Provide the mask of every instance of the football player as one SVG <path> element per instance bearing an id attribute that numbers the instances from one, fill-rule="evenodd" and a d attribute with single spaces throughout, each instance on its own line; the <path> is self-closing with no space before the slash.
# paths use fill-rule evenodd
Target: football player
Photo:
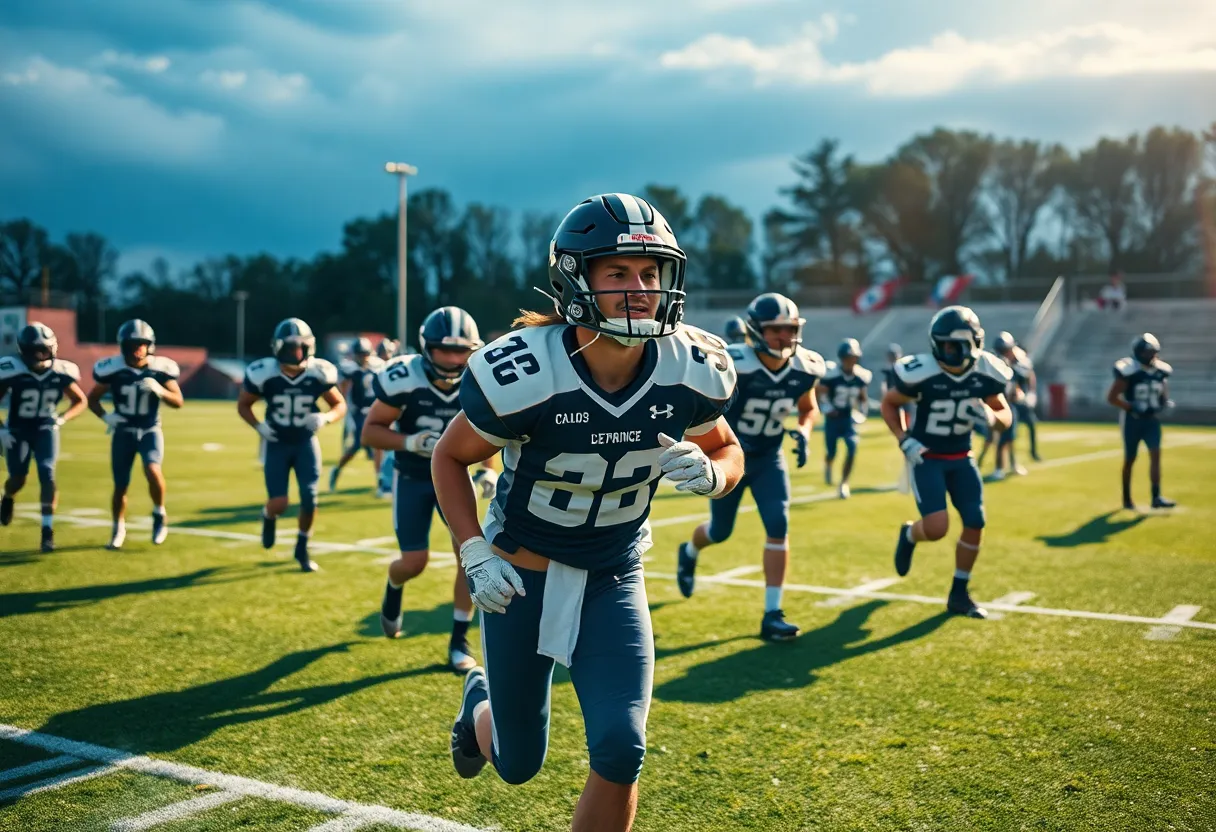
<path id="1" fill-rule="evenodd" d="M 309 559 L 308 541 L 315 518 L 318 487 L 321 471 L 321 449 L 316 434 L 322 427 L 344 418 L 347 403 L 337 388 L 338 374 L 332 363 L 315 356 L 316 339 L 307 323 L 297 318 L 288 318 L 277 324 L 271 344 L 273 356 L 254 361 L 247 369 L 237 405 L 238 414 L 266 440 L 263 467 L 268 499 L 263 512 L 262 546 L 268 550 L 275 545 L 277 519 L 287 508 L 290 473 L 294 470 L 300 495 L 300 506 L 295 557 L 303 572 L 317 571 L 318 566 Z M 253 404 L 260 399 L 266 399 L 265 420 L 259 421 L 253 411 Z M 315 403 L 323 399 L 330 409 L 322 413 Z"/>
<path id="2" fill-rule="evenodd" d="M 457 540 L 474 602 L 483 612 L 481 631 L 485 668 L 470 670 L 450 740 L 454 765 L 462 777 L 474 777 L 489 759 L 505 782 L 521 784 L 538 773 L 547 751 L 550 691 L 555 659 L 569 668 L 585 722 L 590 772 L 574 813 L 573 829 L 629 829 L 635 812 L 654 668 L 654 647 L 640 557 L 650 543 L 647 515 L 660 476 L 675 481 L 681 492 L 713 497 L 728 493 L 742 475 L 742 453 L 722 415 L 734 394 L 735 374 L 721 339 L 681 324 L 686 260 L 666 220 L 644 200 L 624 193 L 587 198 L 562 220 L 550 245 L 549 274 L 555 312 L 523 314 L 514 330 L 474 353 L 461 386 L 462 413 L 451 421 L 433 454 L 432 471 L 439 503 Z M 482 528 L 467 468 L 502 451 L 504 472 Z"/>
<path id="3" fill-rule="evenodd" d="M 1152 333 L 1144 333 L 1132 344 L 1132 355 L 1116 362 L 1113 369 L 1114 379 L 1107 393 L 1107 401 L 1121 411 L 1120 418 L 1125 453 L 1122 471 L 1123 508 L 1134 510 L 1135 506 L 1131 494 L 1131 475 L 1141 441 L 1148 448 L 1150 457 L 1150 474 L 1153 508 L 1173 508 L 1176 502 L 1161 496 L 1161 428 L 1159 414 L 1174 404 L 1169 398 L 1168 380 L 1173 368 L 1159 358 L 1160 343 Z"/>
<path id="4" fill-rule="evenodd" d="M 390 564 L 381 609 L 381 624 L 386 637 L 397 638 L 402 628 L 402 601 L 404 584 L 423 572 L 429 560 L 430 529 L 437 504 L 430 468 L 430 456 L 443 430 L 460 409 L 460 381 L 471 355 L 483 346 L 474 318 L 459 307 L 447 306 L 431 311 L 419 329 L 419 354 L 399 356 L 391 360 L 373 380 L 374 401 L 363 429 L 363 440 L 368 446 L 396 452 L 391 465 L 396 469 L 392 489 L 394 527 L 401 556 Z M 467 642 L 467 631 L 474 611 L 463 569 L 457 563 L 453 601 L 453 625 L 449 648 L 449 665 L 453 671 L 466 672 L 476 665 Z M 484 467 L 474 475 L 483 499 L 492 495 L 496 481 L 495 471 Z"/>
<path id="5" fill-rule="evenodd" d="M 921 519 L 902 524 L 895 553 L 895 569 L 901 577 L 909 572 L 915 543 L 942 539 L 948 531 L 947 495 L 958 512 L 963 528 L 956 546 L 954 578 L 947 602 L 948 612 L 975 618 L 986 618 L 988 614 L 971 599 L 967 586 L 979 551 L 985 520 L 982 479 L 970 449 L 973 424 L 978 420 L 1000 431 L 1009 428 L 1012 415 L 1003 393 L 1013 376 L 1008 364 L 983 349 L 984 332 L 974 311 L 967 307 L 949 305 L 934 315 L 929 328 L 931 353 L 905 356 L 895 366 L 895 386 L 884 395 L 880 412 L 911 467 L 910 481 Z M 902 406 L 914 400 L 918 405 L 911 425 L 905 421 Z"/>
<path id="6" fill-rule="evenodd" d="M 1022 422 L 1022 413 L 1026 411 L 1027 387 L 1033 385 L 1033 367 L 1027 354 L 1019 347 L 1011 333 L 1002 330 L 994 341 L 994 352 L 1008 364 L 1013 374 L 1010 384 L 1006 391 L 1006 397 L 1012 408 L 1012 421 L 1009 429 L 1000 432 L 997 442 L 995 469 L 989 478 L 998 481 L 1006 476 L 1006 457 L 1008 457 L 1009 469 L 1016 475 L 1023 476 L 1027 474 L 1027 469 L 1017 463 L 1014 442 L 1018 428 Z M 985 437 L 985 443 L 979 459 L 982 468 L 984 458 L 993 440 L 991 433 Z"/>
<path id="7" fill-rule="evenodd" d="M 727 344 L 745 344 L 747 339 L 745 324 L 742 318 L 737 315 L 727 320 L 725 327 L 725 336 Z"/>
<path id="8" fill-rule="evenodd" d="M 382 361 L 387 362 L 399 354 L 399 345 L 397 341 L 387 337 L 381 339 L 376 348 L 377 357 Z"/>
<path id="9" fill-rule="evenodd" d="M 159 545 L 166 539 L 168 531 L 165 509 L 166 483 L 162 468 L 165 446 L 159 411 L 160 404 L 177 409 L 183 407 L 184 399 L 177 380 L 180 374 L 177 363 L 167 357 L 155 355 L 155 333 L 150 325 L 138 318 L 124 322 L 120 327 L 117 338 L 121 352 L 98 361 L 93 370 L 95 385 L 88 395 L 89 409 L 107 424 L 107 432 L 113 434 L 111 445 L 111 464 L 114 487 L 111 504 L 112 514 L 112 535 L 107 549 L 120 550 L 125 540 L 125 514 L 132 467 L 137 454 L 141 459 L 153 506 L 152 521 L 152 543 Z M 101 401 L 109 393 L 114 409 L 108 413 L 102 406 Z"/>
<path id="10" fill-rule="evenodd" d="M 41 518 L 41 552 L 48 553 L 54 550 L 53 517 L 57 502 L 55 471 L 59 449 L 59 428 L 82 412 L 85 406 L 85 396 L 79 385 L 79 369 L 75 363 L 57 358 L 57 338 L 49 327 L 39 322 L 31 322 L 20 330 L 17 340 L 18 356 L 0 357 L 0 399 L 10 393 L 7 424 L 0 424 L 0 448 L 4 453 L 8 474 L 0 501 L 0 525 L 9 526 L 13 517 L 14 497 L 24 486 L 32 459 L 36 464 L 40 487 Z M 65 395 L 70 405 L 61 415 L 58 410 L 59 403 Z"/>
<path id="11" fill-rule="evenodd" d="M 881 380 L 881 393 L 885 396 L 886 392 L 895 386 L 895 372 L 894 367 L 903 354 L 901 345 L 893 342 L 888 345 L 886 356 L 886 363 L 881 371 L 882 375 Z"/>
<path id="12" fill-rule="evenodd" d="M 845 338 L 837 348 L 838 363 L 828 361 L 826 374 L 818 388 L 821 410 L 824 415 L 825 459 L 825 482 L 830 485 L 832 481 L 832 470 L 838 444 L 842 440 L 846 450 L 838 492 L 840 499 L 847 499 L 850 495 L 849 479 L 854 463 L 858 439 L 857 426 L 866 422 L 869 406 L 867 390 L 872 379 L 871 372 L 858 364 L 863 353 L 857 339 Z"/>
<path id="13" fill-rule="evenodd" d="M 362 337 L 354 340 L 350 350 L 351 357 L 341 363 L 339 368 L 342 379 L 340 391 L 349 404 L 344 425 L 344 453 L 332 470 L 329 479 L 329 492 L 335 491 L 340 472 L 362 448 L 373 463 L 378 482 L 383 453 L 381 449 L 363 444 L 361 440 L 363 425 L 370 408 L 375 400 L 373 385 L 376 374 L 384 367 L 384 361 L 374 355 L 370 341 Z"/>
<path id="14" fill-rule="evenodd" d="M 746 310 L 747 344 L 728 348 L 738 375 L 738 395 L 725 417 L 744 450 L 746 465 L 742 481 L 732 493 L 710 503 L 710 520 L 697 526 L 690 540 L 679 545 L 677 553 L 677 584 L 685 598 L 693 594 L 698 557 L 702 550 L 730 538 L 744 490 L 750 488 L 767 535 L 762 556 L 766 583 L 760 636 L 772 642 L 796 638 L 800 627 L 785 620 L 781 602 L 789 558 L 788 535 L 790 484 L 782 443 L 787 434 L 786 417 L 796 412 L 799 426 L 787 432 L 795 441 L 798 468 L 807 463 L 809 437 L 818 411 L 814 387 L 827 371 L 821 355 L 801 347 L 803 320 L 794 301 L 777 293 L 764 293 L 755 298 Z"/>

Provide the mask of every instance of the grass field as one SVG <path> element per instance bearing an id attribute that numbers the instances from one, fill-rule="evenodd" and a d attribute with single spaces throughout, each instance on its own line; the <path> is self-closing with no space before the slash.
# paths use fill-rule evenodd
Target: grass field
<path id="1" fill-rule="evenodd" d="M 1216 627 L 1216 599 L 1216 431 L 1167 427 L 1166 493 L 1182 505 L 1170 514 L 1117 511 L 1120 450 L 1114 425 L 1043 426 L 1043 463 L 1028 476 L 988 486 L 988 535 L 972 583 L 973 595 L 1004 615 L 987 623 L 947 617 L 941 602 L 951 581 L 953 545 L 921 545 L 911 575 L 888 585 L 895 528 L 915 511 L 910 497 L 893 492 L 899 453 L 868 423 L 849 502 L 833 499 L 816 460 L 793 475 L 792 570 L 784 607 L 804 633 L 794 644 L 770 645 L 757 640 L 762 596 L 757 570 L 762 531 L 756 513 L 742 514 L 731 541 L 702 554 L 697 594 L 684 601 L 673 584 L 674 552 L 706 501 L 659 490 L 649 583 L 658 658 L 638 830 L 1216 830 Z M 379 634 L 377 611 L 392 534 L 389 505 L 373 498 L 369 463 L 352 462 L 336 495 L 323 495 L 314 541 L 359 546 L 314 546 L 321 573 L 302 575 L 290 558 L 293 522 L 280 523 L 281 548 L 266 553 L 253 538 L 264 493 L 255 439 L 230 404 L 191 403 L 166 419 L 171 537 L 159 548 L 148 542 L 148 497 L 136 472 L 126 550 L 108 553 L 108 437 L 90 415 L 64 430 L 58 552 L 39 555 L 35 485 L 21 493 L 15 523 L 0 532 L 0 724 L 0 829 L 335 830 L 392 828 L 538 830 L 565 829 L 588 768 L 578 704 L 561 668 L 554 683 L 552 743 L 544 771 L 524 787 L 507 787 L 489 770 L 467 783 L 452 772 L 446 744 L 461 682 L 444 670 L 453 561 L 442 556 L 406 591 L 405 638 L 389 642 Z M 1141 504 L 1149 502 L 1145 458 L 1135 484 Z M 339 430 L 324 435 L 328 464 L 338 456 Z M 451 550 L 436 523 L 434 550 Z M 70 746 L 44 737 L 86 742 L 103 748 Z"/>

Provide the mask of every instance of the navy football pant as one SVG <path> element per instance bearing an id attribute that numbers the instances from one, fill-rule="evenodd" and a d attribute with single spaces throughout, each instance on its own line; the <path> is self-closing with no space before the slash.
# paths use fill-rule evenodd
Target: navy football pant
<path id="1" fill-rule="evenodd" d="M 590 572 L 587 582 L 578 639 L 569 672 L 583 715 L 591 770 L 612 783 L 631 784 L 639 778 L 645 752 L 646 726 L 653 680 L 654 646 L 640 555 L 632 553 L 623 565 Z M 526 782 L 539 772 L 547 752 L 550 715 L 550 697 L 554 660 L 537 652 L 546 573 L 519 569 L 527 595 L 513 597 L 504 614 L 484 613 L 481 618 L 482 651 L 489 684 L 493 731 L 492 761 L 501 778 L 512 785 Z"/>
<path id="2" fill-rule="evenodd" d="M 858 438 L 858 434 L 850 412 L 848 415 L 824 417 L 823 427 L 827 459 L 835 459 L 838 443 L 843 441 L 848 455 L 852 456 L 856 453 Z"/>
<path id="3" fill-rule="evenodd" d="M 1136 417 L 1124 412 L 1121 418 L 1121 427 L 1126 461 L 1134 461 L 1138 454 L 1139 445 L 1142 441 L 1149 450 L 1156 450 L 1160 448 L 1162 432 L 1160 421 L 1154 416 L 1150 417 Z"/>
<path id="4" fill-rule="evenodd" d="M 922 517 L 947 509 L 947 496 L 958 512 L 965 528 L 983 529 L 985 522 L 982 478 L 973 457 L 969 456 L 959 459 L 940 459 L 926 458 L 919 464 L 912 467 L 910 481 L 914 497 Z"/>
<path id="5" fill-rule="evenodd" d="M 345 431 L 343 447 L 345 453 L 353 453 L 362 448 L 365 452 L 368 459 L 373 459 L 373 449 L 369 446 L 362 445 L 361 434 L 367 415 L 367 411 L 356 407 L 351 407 L 348 411 L 344 424 Z"/>
<path id="6" fill-rule="evenodd" d="M 164 456 L 164 440 L 162 428 L 157 426 L 145 429 L 131 428 L 118 428 L 113 435 L 111 447 L 111 463 L 113 479 L 117 489 L 124 490 L 129 486 L 133 464 L 137 455 L 141 458 L 145 467 L 152 464 L 162 464 Z"/>
<path id="7" fill-rule="evenodd" d="M 433 515 L 438 512 L 440 520 L 445 522 L 437 501 L 433 481 L 429 479 L 423 480 L 403 476 L 400 472 L 395 472 L 392 489 L 394 528 L 400 551 L 405 552 L 428 550 Z"/>
<path id="8" fill-rule="evenodd" d="M 316 435 L 303 442 L 291 443 L 279 441 L 265 443 L 263 466 L 267 494 L 270 499 L 287 496 L 291 471 L 295 472 L 299 491 L 301 511 L 309 512 L 315 509 L 321 470 L 321 448 Z"/>
<path id="9" fill-rule="evenodd" d="M 54 492 L 54 476 L 59 450 L 59 431 L 57 427 L 48 427 L 30 431 L 13 431 L 14 442 L 6 455 L 6 463 L 9 477 L 24 480 L 28 475 L 31 460 L 36 463 L 39 481 L 44 493 L 42 502 L 49 502 L 49 494 Z"/>
<path id="10" fill-rule="evenodd" d="M 758 456 L 745 456 L 745 472 L 737 486 L 726 495 L 710 501 L 710 525 L 707 536 L 715 543 L 722 543 L 731 536 L 741 500 L 746 489 L 750 487 L 768 538 L 781 539 L 787 537 L 788 527 L 790 492 L 789 474 L 783 454 L 778 453 Z"/>

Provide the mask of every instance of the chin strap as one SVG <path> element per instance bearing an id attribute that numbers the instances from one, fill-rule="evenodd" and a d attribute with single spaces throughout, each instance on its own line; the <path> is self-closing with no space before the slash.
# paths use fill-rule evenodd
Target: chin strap
<path id="1" fill-rule="evenodd" d="M 600 331 L 596 331 L 595 337 L 585 345 L 577 349 L 573 352 L 569 354 L 569 357 L 573 357 L 592 345 L 599 339 L 602 333 Z"/>

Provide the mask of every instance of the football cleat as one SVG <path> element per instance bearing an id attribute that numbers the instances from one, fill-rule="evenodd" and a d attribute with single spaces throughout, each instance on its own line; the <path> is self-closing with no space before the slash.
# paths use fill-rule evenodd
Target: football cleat
<path id="1" fill-rule="evenodd" d="M 41 527 L 41 553 L 50 553 L 54 551 L 54 536 L 52 527 Z"/>
<path id="2" fill-rule="evenodd" d="M 1159 496 L 1152 500 L 1151 507 L 1155 509 L 1168 508 L 1174 508 L 1177 504 L 1176 502 L 1167 498 Z"/>
<path id="3" fill-rule="evenodd" d="M 488 682 L 484 670 L 476 665 L 466 674 L 462 696 L 461 705 L 452 728 L 450 746 L 453 764 L 460 777 L 470 779 L 478 775 L 486 763 L 486 759 L 481 753 L 477 739 L 473 714 L 477 706 L 489 698 Z"/>
<path id="4" fill-rule="evenodd" d="M 159 514 L 154 513 L 152 517 L 152 541 L 155 545 L 159 545 L 163 543 L 167 537 L 168 530 L 166 517 L 163 513 Z"/>
<path id="5" fill-rule="evenodd" d="M 785 621 L 783 611 L 779 609 L 766 612 L 762 619 L 760 637 L 768 641 L 787 641 L 796 638 L 800 632 L 800 628 L 796 625 Z"/>
<path id="6" fill-rule="evenodd" d="M 964 589 L 957 592 L 952 590 L 947 601 L 947 611 L 952 614 L 977 619 L 988 619 L 988 612 L 974 602 L 967 591 Z"/>
<path id="7" fill-rule="evenodd" d="M 380 613 L 380 618 L 383 632 L 387 638 L 399 638 L 402 626 L 402 605 L 403 587 L 394 588 L 386 581 L 385 590 Z"/>
<path id="8" fill-rule="evenodd" d="M 894 558 L 895 568 L 899 576 L 906 576 L 910 570 L 915 543 L 909 542 L 907 534 L 913 524 L 910 520 L 901 526 Z"/>
<path id="9" fill-rule="evenodd" d="M 113 551 L 121 549 L 125 541 L 126 530 L 125 525 L 120 526 L 115 526 L 113 530 L 111 539 L 106 548 Z"/>
<path id="10" fill-rule="evenodd" d="M 476 660 L 470 653 L 467 640 L 463 637 L 459 639 L 452 639 L 449 644 L 449 668 L 455 673 L 466 673 L 477 666 Z"/>
<path id="11" fill-rule="evenodd" d="M 268 515 L 263 515 L 262 542 L 263 549 L 271 549 L 275 545 L 276 535 L 276 518 Z"/>
<path id="12" fill-rule="evenodd" d="M 11 523 L 14 511 L 14 501 L 13 497 L 7 495 L 0 498 L 0 525 L 7 526 Z"/>
<path id="13" fill-rule="evenodd" d="M 851 491 L 850 486 L 846 483 L 841 483 L 838 490 L 839 499 L 849 499 L 851 495 Z"/>
<path id="14" fill-rule="evenodd" d="M 686 552 L 687 542 L 680 544 L 678 549 L 677 572 L 677 585 L 683 597 L 690 598 L 693 593 L 695 585 L 695 574 L 697 559 Z"/>
<path id="15" fill-rule="evenodd" d="M 310 572 L 320 571 L 320 567 L 314 562 L 310 560 L 307 548 L 306 539 L 298 537 L 294 555 L 302 571 L 307 573 Z"/>
<path id="16" fill-rule="evenodd" d="M 1130 500 L 1124 500 L 1123 505 L 1123 509 L 1136 512 L 1137 508 L 1134 502 Z"/>
<path id="17" fill-rule="evenodd" d="M 997 468 L 989 475 L 987 479 L 994 482 L 1004 480 L 1006 477 L 1006 471 L 1002 468 Z"/>
<path id="18" fill-rule="evenodd" d="M 1014 475 L 1021 476 L 1025 476 L 1028 474 L 1028 470 L 1022 465 L 1018 464 L 1013 467 L 1012 472 Z"/>

